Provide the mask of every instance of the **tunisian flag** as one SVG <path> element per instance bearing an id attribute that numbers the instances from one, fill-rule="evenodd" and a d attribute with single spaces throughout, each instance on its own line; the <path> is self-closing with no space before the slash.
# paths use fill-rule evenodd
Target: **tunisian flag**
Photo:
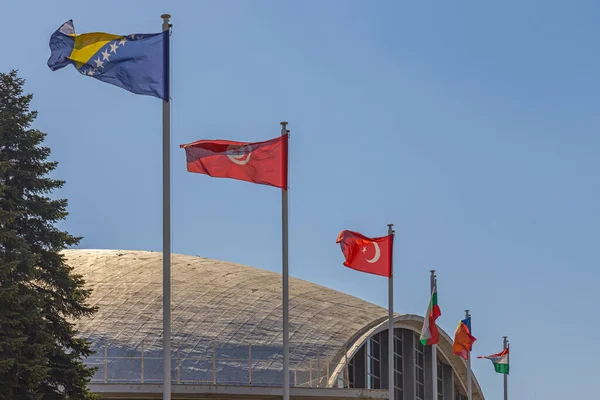
<path id="1" fill-rule="evenodd" d="M 204 174 L 218 178 L 229 178 L 278 187 L 287 190 L 287 174 L 288 134 L 270 140 L 261 142 L 240 142 L 225 140 L 202 140 L 187 144 L 179 145 L 186 151 L 187 169 L 190 172 Z"/>
<path id="2" fill-rule="evenodd" d="M 359 233 L 347 230 L 343 230 L 338 236 L 336 243 L 340 243 L 341 249 L 346 259 L 343 265 L 356 270 L 381 276 L 390 277 L 391 271 L 393 235 L 375 238 L 369 238 Z"/>

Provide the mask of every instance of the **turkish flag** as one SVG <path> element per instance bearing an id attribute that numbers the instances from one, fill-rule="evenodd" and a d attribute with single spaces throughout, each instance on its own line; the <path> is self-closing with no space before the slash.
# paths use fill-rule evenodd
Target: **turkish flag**
<path id="1" fill-rule="evenodd" d="M 341 249 L 346 259 L 343 265 L 356 270 L 382 276 L 390 277 L 391 273 L 393 235 L 375 238 L 369 238 L 359 233 L 351 231 L 345 230 L 338 235 L 336 243 L 340 243 Z"/>
<path id="2" fill-rule="evenodd" d="M 270 140 L 261 142 L 240 142 L 225 140 L 202 140 L 187 144 L 179 145 L 186 151 L 187 168 L 189 172 L 205 174 L 213 177 L 234 179 L 278 187 L 287 190 L 287 174 L 288 134 Z"/>

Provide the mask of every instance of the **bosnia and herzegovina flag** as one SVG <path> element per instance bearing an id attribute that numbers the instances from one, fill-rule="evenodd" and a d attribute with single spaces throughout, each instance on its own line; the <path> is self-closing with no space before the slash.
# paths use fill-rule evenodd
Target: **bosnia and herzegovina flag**
<path id="1" fill-rule="evenodd" d="M 49 44 L 51 51 L 48 66 L 54 71 L 71 64 L 82 74 L 114 85 L 137 94 L 153 96 L 168 101 L 169 97 L 169 73 L 168 69 L 169 49 L 169 31 L 150 34 L 133 34 L 125 36 L 99 32 L 87 33 L 76 35 L 72 20 L 68 20 L 52 34 Z"/>
<path id="2" fill-rule="evenodd" d="M 453 353 L 467 360 L 468 360 L 470 351 L 471 352 L 473 343 L 477 340 L 471 333 L 471 318 L 470 316 L 460 321 L 457 328 L 455 332 L 455 337 L 453 345 Z"/>

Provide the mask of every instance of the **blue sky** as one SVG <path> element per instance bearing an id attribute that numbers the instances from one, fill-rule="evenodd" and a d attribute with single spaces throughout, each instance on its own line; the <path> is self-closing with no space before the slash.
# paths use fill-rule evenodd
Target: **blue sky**
<path id="1" fill-rule="evenodd" d="M 182 143 L 209 138 L 255 141 L 277 137 L 282 119 L 290 122 L 290 275 L 337 289 L 386 307 L 386 280 L 344 268 L 336 237 L 343 228 L 374 236 L 385 235 L 387 223 L 394 223 L 397 234 L 395 268 L 396 312 L 423 314 L 427 306 L 430 268 L 438 271 L 440 326 L 452 335 L 466 307 L 473 311 L 474 356 L 500 352 L 503 334 L 511 339 L 510 399 L 591 398 L 597 391 L 592 378 L 598 375 L 598 351 L 589 344 L 600 327 L 593 307 L 598 280 L 599 168 L 600 57 L 597 46 L 600 6 L 597 2 L 519 1 L 453 3 L 329 1 L 276 1 L 161 2 L 153 1 L 105 1 L 100 4 L 21 1 L 5 4 L 0 72 L 18 68 L 39 115 L 35 126 L 48 133 L 47 141 L 60 165 L 54 175 L 68 182 L 58 195 L 69 198 L 70 217 L 62 226 L 84 239 L 80 247 L 161 250 L 161 102 L 80 75 L 71 67 L 52 73 L 46 65 L 50 33 L 72 18 L 77 32 L 148 33 L 160 30 L 162 12 L 172 13 L 173 251 L 226 260 L 280 271 L 280 192 L 274 188 L 186 173 Z M 502 379 L 487 360 L 473 360 L 473 367 L 488 400 L 502 398 Z"/>

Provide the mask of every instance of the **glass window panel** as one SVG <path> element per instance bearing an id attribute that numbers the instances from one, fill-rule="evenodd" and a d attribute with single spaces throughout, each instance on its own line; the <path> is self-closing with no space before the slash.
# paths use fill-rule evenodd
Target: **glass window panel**
<path id="1" fill-rule="evenodd" d="M 443 382 L 443 368 L 442 363 L 438 362 L 437 365 L 437 385 L 438 397 L 437 395 L 438 400 L 443 400 L 444 395 L 443 397 L 444 392 L 443 391 L 444 387 Z"/>
<path id="2" fill-rule="evenodd" d="M 403 330 L 398 328 L 394 329 L 394 371 L 394 380 L 395 398 L 398 400 L 403 400 L 403 345 L 402 340 Z"/>
<path id="3" fill-rule="evenodd" d="M 416 396 L 417 400 L 424 400 L 424 396 L 425 390 L 424 383 L 424 347 L 420 341 L 419 342 L 419 337 L 415 333 L 415 366 L 416 388 Z"/>
<path id="4" fill-rule="evenodd" d="M 367 375 L 368 387 L 374 389 L 381 389 L 381 346 L 380 344 L 381 334 L 377 334 L 372 336 L 369 340 L 368 345 L 368 352 L 367 356 L 368 360 L 368 368 Z"/>

